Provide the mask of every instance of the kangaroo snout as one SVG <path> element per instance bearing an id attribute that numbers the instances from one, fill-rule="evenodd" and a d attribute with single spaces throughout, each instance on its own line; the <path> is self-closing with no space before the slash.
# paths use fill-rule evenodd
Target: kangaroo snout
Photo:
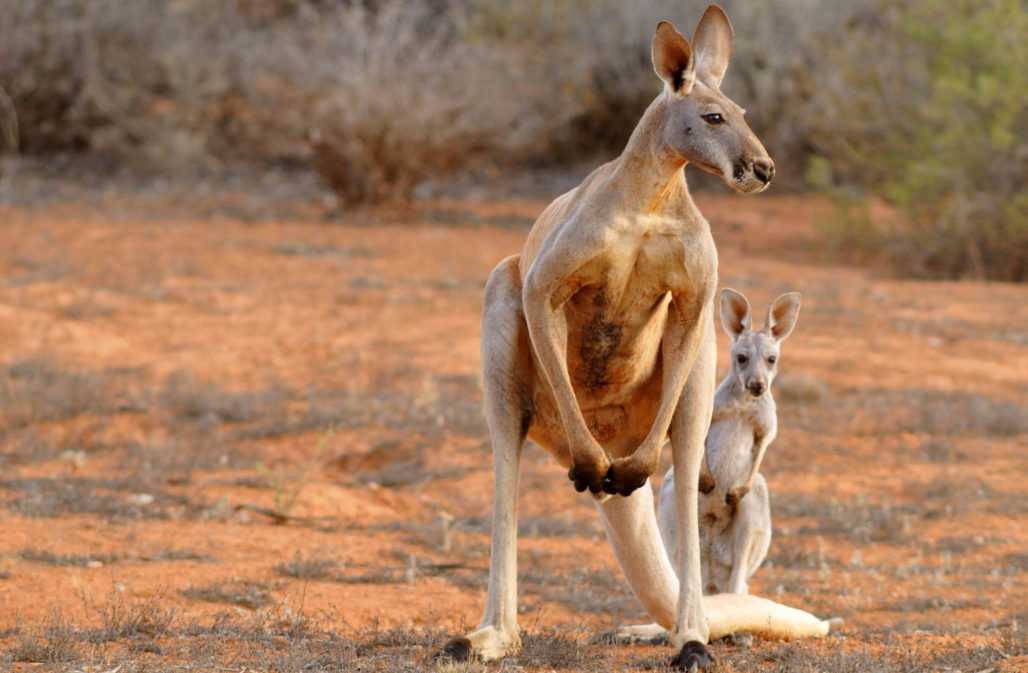
<path id="1" fill-rule="evenodd" d="M 775 174 L 775 165 L 773 160 L 765 154 L 757 158 L 751 159 L 747 157 L 741 158 L 732 165 L 732 186 L 738 191 L 746 193 L 756 193 L 765 190 L 771 182 Z"/>
<path id="2" fill-rule="evenodd" d="M 774 176 L 775 172 L 775 165 L 773 161 L 770 157 L 755 159 L 753 162 L 753 172 L 758 179 L 766 185 L 770 183 Z"/>
<path id="3" fill-rule="evenodd" d="M 755 380 L 747 383 L 747 389 L 753 397 L 759 397 L 765 392 L 766 386 L 764 382 L 759 380 Z"/>

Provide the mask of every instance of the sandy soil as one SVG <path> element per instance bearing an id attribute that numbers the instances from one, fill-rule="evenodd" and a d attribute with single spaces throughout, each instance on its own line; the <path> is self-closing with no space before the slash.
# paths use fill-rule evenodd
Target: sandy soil
<path id="1" fill-rule="evenodd" d="M 340 223 L 133 215 L 131 207 L 0 209 L 0 634 L 0 647 L 13 670 L 418 670 L 443 639 L 476 623 L 484 600 L 491 490 L 488 438 L 478 408 L 478 316 L 484 279 L 497 260 L 517 250 L 541 202 L 431 203 L 414 212 L 356 215 Z M 769 559 L 750 584 L 753 591 L 845 623 L 823 642 L 716 644 L 725 670 L 1028 670 L 1023 629 L 1028 613 L 1028 456 L 1028 288 L 1001 284 L 910 282 L 835 264 L 823 254 L 817 221 L 832 215 L 827 205 L 795 197 L 700 196 L 720 251 L 722 284 L 743 290 L 759 312 L 780 292 L 799 289 L 805 297 L 800 326 L 784 348 L 777 394 L 781 431 L 765 462 L 776 526 Z M 662 665 L 669 648 L 591 645 L 595 633 L 644 616 L 622 581 L 591 506 L 541 450 L 529 447 L 523 463 L 520 554 L 522 623 L 527 653 L 495 670 L 638 670 Z"/>

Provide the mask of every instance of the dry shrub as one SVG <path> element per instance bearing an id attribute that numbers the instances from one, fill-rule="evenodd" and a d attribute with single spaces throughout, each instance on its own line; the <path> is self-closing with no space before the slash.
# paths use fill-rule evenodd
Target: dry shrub
<path id="1" fill-rule="evenodd" d="M 408 197 L 419 183 L 436 174 L 450 172 L 486 154 L 495 155 L 512 150 L 533 127 L 533 120 L 521 114 L 520 100 L 525 97 L 525 84 L 514 62 L 488 42 L 463 39 L 465 15 L 455 8 L 441 14 L 425 4 L 393 0 L 380 3 L 374 11 L 361 4 L 308 19 L 318 22 L 316 56 L 295 50 L 279 52 L 294 57 L 277 63 L 283 78 L 305 71 L 308 75 L 298 82 L 301 99 L 311 100 L 307 123 L 312 123 L 311 138 L 317 170 L 345 201 L 372 201 Z"/>
<path id="2" fill-rule="evenodd" d="M 20 634 L 18 640 L 8 654 L 13 661 L 37 664 L 62 664 L 77 661 L 82 657 L 77 638 L 77 630 L 73 625 L 66 621 L 59 611 L 53 610 L 43 624 L 37 625 L 28 632 Z"/>
<path id="3" fill-rule="evenodd" d="M 703 7 L 667 0 L 526 1 L 472 0 L 329 2 L 310 0 L 136 0 L 11 0 L 0 5 L 0 83 L 19 113 L 23 150 L 33 153 L 76 150 L 104 154 L 123 164 L 141 159 L 161 169 L 214 166 L 227 161 L 311 163 L 345 203 L 409 198 L 418 184 L 470 167 L 591 161 L 618 153 L 645 107 L 661 89 L 650 63 L 649 46 L 657 20 L 670 17 L 689 35 Z M 809 144 L 799 111 L 810 98 L 810 70 L 819 68 L 820 35 L 835 34 L 866 2 L 834 3 L 823 0 L 789 0 L 773 3 L 725 2 L 737 30 L 736 48 L 725 92 L 753 109 L 752 124 L 779 163 L 781 176 L 799 175 Z"/>
<path id="4" fill-rule="evenodd" d="M 26 153 L 85 152 L 104 155 L 118 164 L 150 165 L 165 170 L 184 166 L 194 169 L 233 159 L 276 158 L 296 153 L 297 144 L 266 133 L 269 110 L 256 109 L 243 95 L 248 63 L 260 52 L 268 26 L 262 14 L 245 10 L 261 3 L 226 0 L 193 0 L 171 3 L 160 0 L 9 0 L 0 4 L 0 82 L 18 113 L 21 149 Z"/>
<path id="5" fill-rule="evenodd" d="M 629 3 L 613 0 L 508 3 L 497 0 L 476 0 L 475 29 L 515 52 L 522 67 L 534 73 L 540 97 L 520 102 L 527 109 L 542 104 L 560 107 L 560 114 L 535 142 L 533 157 L 546 162 L 570 162 L 600 155 L 609 157 L 620 152 L 643 111 L 661 90 L 650 59 L 650 44 L 657 21 L 671 19 L 685 35 L 690 36 L 706 5 L 702 2 L 687 7 L 673 0 L 645 0 Z M 727 0 L 721 3 L 731 18 L 736 34 L 731 64 L 723 86 L 725 94 L 751 110 L 748 121 L 779 164 L 778 174 L 793 185 L 800 183 L 809 148 L 801 114 L 810 101 L 809 72 L 818 66 L 823 36 L 837 34 L 845 24 L 870 4 L 870 0 L 842 3 L 819 0 L 787 0 L 770 4 Z M 549 109 L 539 113 L 553 115 Z"/>

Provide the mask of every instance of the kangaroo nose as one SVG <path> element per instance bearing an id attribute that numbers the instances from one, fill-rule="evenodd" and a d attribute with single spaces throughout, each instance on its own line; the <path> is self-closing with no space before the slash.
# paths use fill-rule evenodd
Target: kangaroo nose
<path id="1" fill-rule="evenodd" d="M 760 158 L 753 161 L 753 170 L 756 177 L 764 183 L 766 184 L 770 183 L 774 176 L 775 172 L 774 162 L 769 158 Z"/>
<path id="2" fill-rule="evenodd" d="M 747 387 L 749 391 L 754 397 L 758 397 L 762 395 L 765 389 L 764 383 L 759 381 L 753 381 L 748 384 Z"/>

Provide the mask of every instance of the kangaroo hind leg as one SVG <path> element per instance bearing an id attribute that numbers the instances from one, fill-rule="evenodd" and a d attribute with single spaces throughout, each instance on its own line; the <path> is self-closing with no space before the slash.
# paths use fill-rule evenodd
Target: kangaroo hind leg
<path id="1" fill-rule="evenodd" d="M 522 308 L 518 257 L 504 259 L 495 269 L 487 282 L 482 323 L 482 353 L 484 405 L 492 446 L 495 478 L 490 566 L 486 607 L 479 627 L 464 637 L 451 640 L 439 654 L 457 660 L 468 660 L 473 655 L 484 660 L 497 659 L 521 649 L 517 613 L 517 494 L 521 453 L 531 418 L 530 380 L 532 368 L 530 345 Z"/>

